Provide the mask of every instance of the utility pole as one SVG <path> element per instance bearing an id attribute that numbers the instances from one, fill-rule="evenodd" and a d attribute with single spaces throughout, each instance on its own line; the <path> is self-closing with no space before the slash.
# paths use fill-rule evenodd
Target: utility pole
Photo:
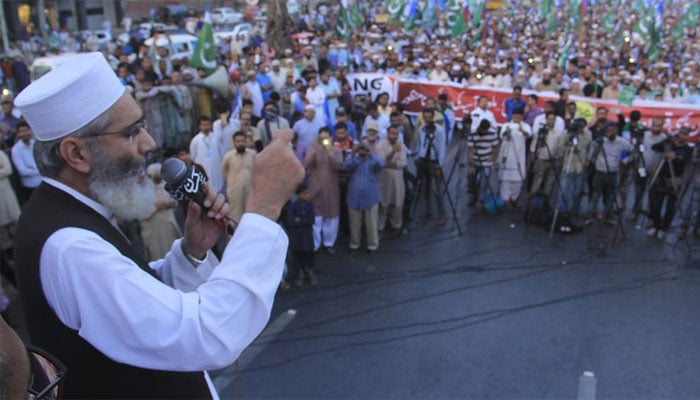
<path id="1" fill-rule="evenodd" d="M 0 32 L 2 39 L 3 48 L 6 53 L 9 49 L 9 42 L 7 30 L 7 24 L 4 11 L 4 1 L 0 0 Z"/>
<path id="2" fill-rule="evenodd" d="M 38 10 L 38 19 L 39 27 L 42 37 L 43 43 L 48 43 L 48 39 L 47 24 L 45 12 L 45 0 L 38 0 L 37 4 Z"/>

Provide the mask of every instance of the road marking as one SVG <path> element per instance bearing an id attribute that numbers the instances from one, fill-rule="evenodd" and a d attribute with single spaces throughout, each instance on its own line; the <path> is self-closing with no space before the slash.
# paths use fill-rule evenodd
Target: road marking
<path id="1" fill-rule="evenodd" d="M 596 392 L 597 380 L 593 372 L 589 371 L 584 371 L 579 379 L 577 400 L 595 400 Z"/>
<path id="2" fill-rule="evenodd" d="M 267 344 L 258 345 L 257 343 L 260 337 L 264 337 L 264 342 L 268 343 L 273 341 L 275 337 L 285 329 L 291 322 L 296 317 L 297 311 L 293 309 L 289 309 L 275 319 L 272 323 L 268 325 L 253 343 L 247 348 L 243 352 L 238 359 L 239 364 L 241 369 L 245 369 L 267 346 Z M 223 393 L 226 388 L 234 382 L 236 371 L 235 363 L 221 370 L 213 380 L 215 387 L 219 393 Z"/>

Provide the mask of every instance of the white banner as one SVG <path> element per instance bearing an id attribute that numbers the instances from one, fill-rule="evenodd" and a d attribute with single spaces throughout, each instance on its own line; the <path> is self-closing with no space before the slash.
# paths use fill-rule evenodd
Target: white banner
<path id="1" fill-rule="evenodd" d="M 347 75 L 348 80 L 353 98 L 358 95 L 370 95 L 372 101 L 375 101 L 378 95 L 384 92 L 388 93 L 390 97 L 390 101 L 393 101 L 396 97 L 396 78 L 382 73 L 352 73 Z"/>

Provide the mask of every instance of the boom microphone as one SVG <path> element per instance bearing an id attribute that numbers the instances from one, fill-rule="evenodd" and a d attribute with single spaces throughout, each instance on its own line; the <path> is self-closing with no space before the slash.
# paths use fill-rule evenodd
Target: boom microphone
<path id="1" fill-rule="evenodd" d="M 181 202 L 187 200 L 191 200 L 195 202 L 205 210 L 209 210 L 204 205 L 204 201 L 207 195 L 204 185 L 207 181 L 206 175 L 200 169 L 195 166 L 188 167 L 182 160 L 173 157 L 165 160 L 162 165 L 161 170 L 161 174 L 162 178 L 165 182 L 165 190 L 176 200 Z M 220 227 L 225 227 L 225 220 L 215 220 Z M 225 219 L 232 220 L 228 217 L 224 216 Z"/>

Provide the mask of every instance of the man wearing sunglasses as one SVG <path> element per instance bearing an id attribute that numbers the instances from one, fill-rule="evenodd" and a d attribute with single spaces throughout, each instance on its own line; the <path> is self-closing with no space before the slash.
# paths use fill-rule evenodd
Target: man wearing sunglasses
<path id="1" fill-rule="evenodd" d="M 223 231 L 215 220 L 225 217 L 229 207 L 222 196 L 208 187 L 203 208 L 193 202 L 189 204 L 183 238 L 174 242 L 170 251 L 163 259 L 148 264 L 120 231 L 115 221 L 138 219 L 150 215 L 154 209 L 154 187 L 145 174 L 144 163 L 156 145 L 142 124 L 143 113 L 99 52 L 79 55 L 33 83 L 17 97 L 16 103 L 36 135 L 35 155 L 44 180 L 25 207 L 18 223 L 16 244 L 19 287 L 32 343 L 50 352 L 64 363 L 69 372 L 64 381 L 63 393 L 66 398 L 218 398 L 205 371 L 231 365 L 268 322 L 274 295 L 282 275 L 288 240 L 282 229 L 275 223 L 285 202 L 303 177 L 303 169 L 288 145 L 292 132 L 283 130 L 256 158 L 246 210 L 220 261 L 209 251 Z"/>

